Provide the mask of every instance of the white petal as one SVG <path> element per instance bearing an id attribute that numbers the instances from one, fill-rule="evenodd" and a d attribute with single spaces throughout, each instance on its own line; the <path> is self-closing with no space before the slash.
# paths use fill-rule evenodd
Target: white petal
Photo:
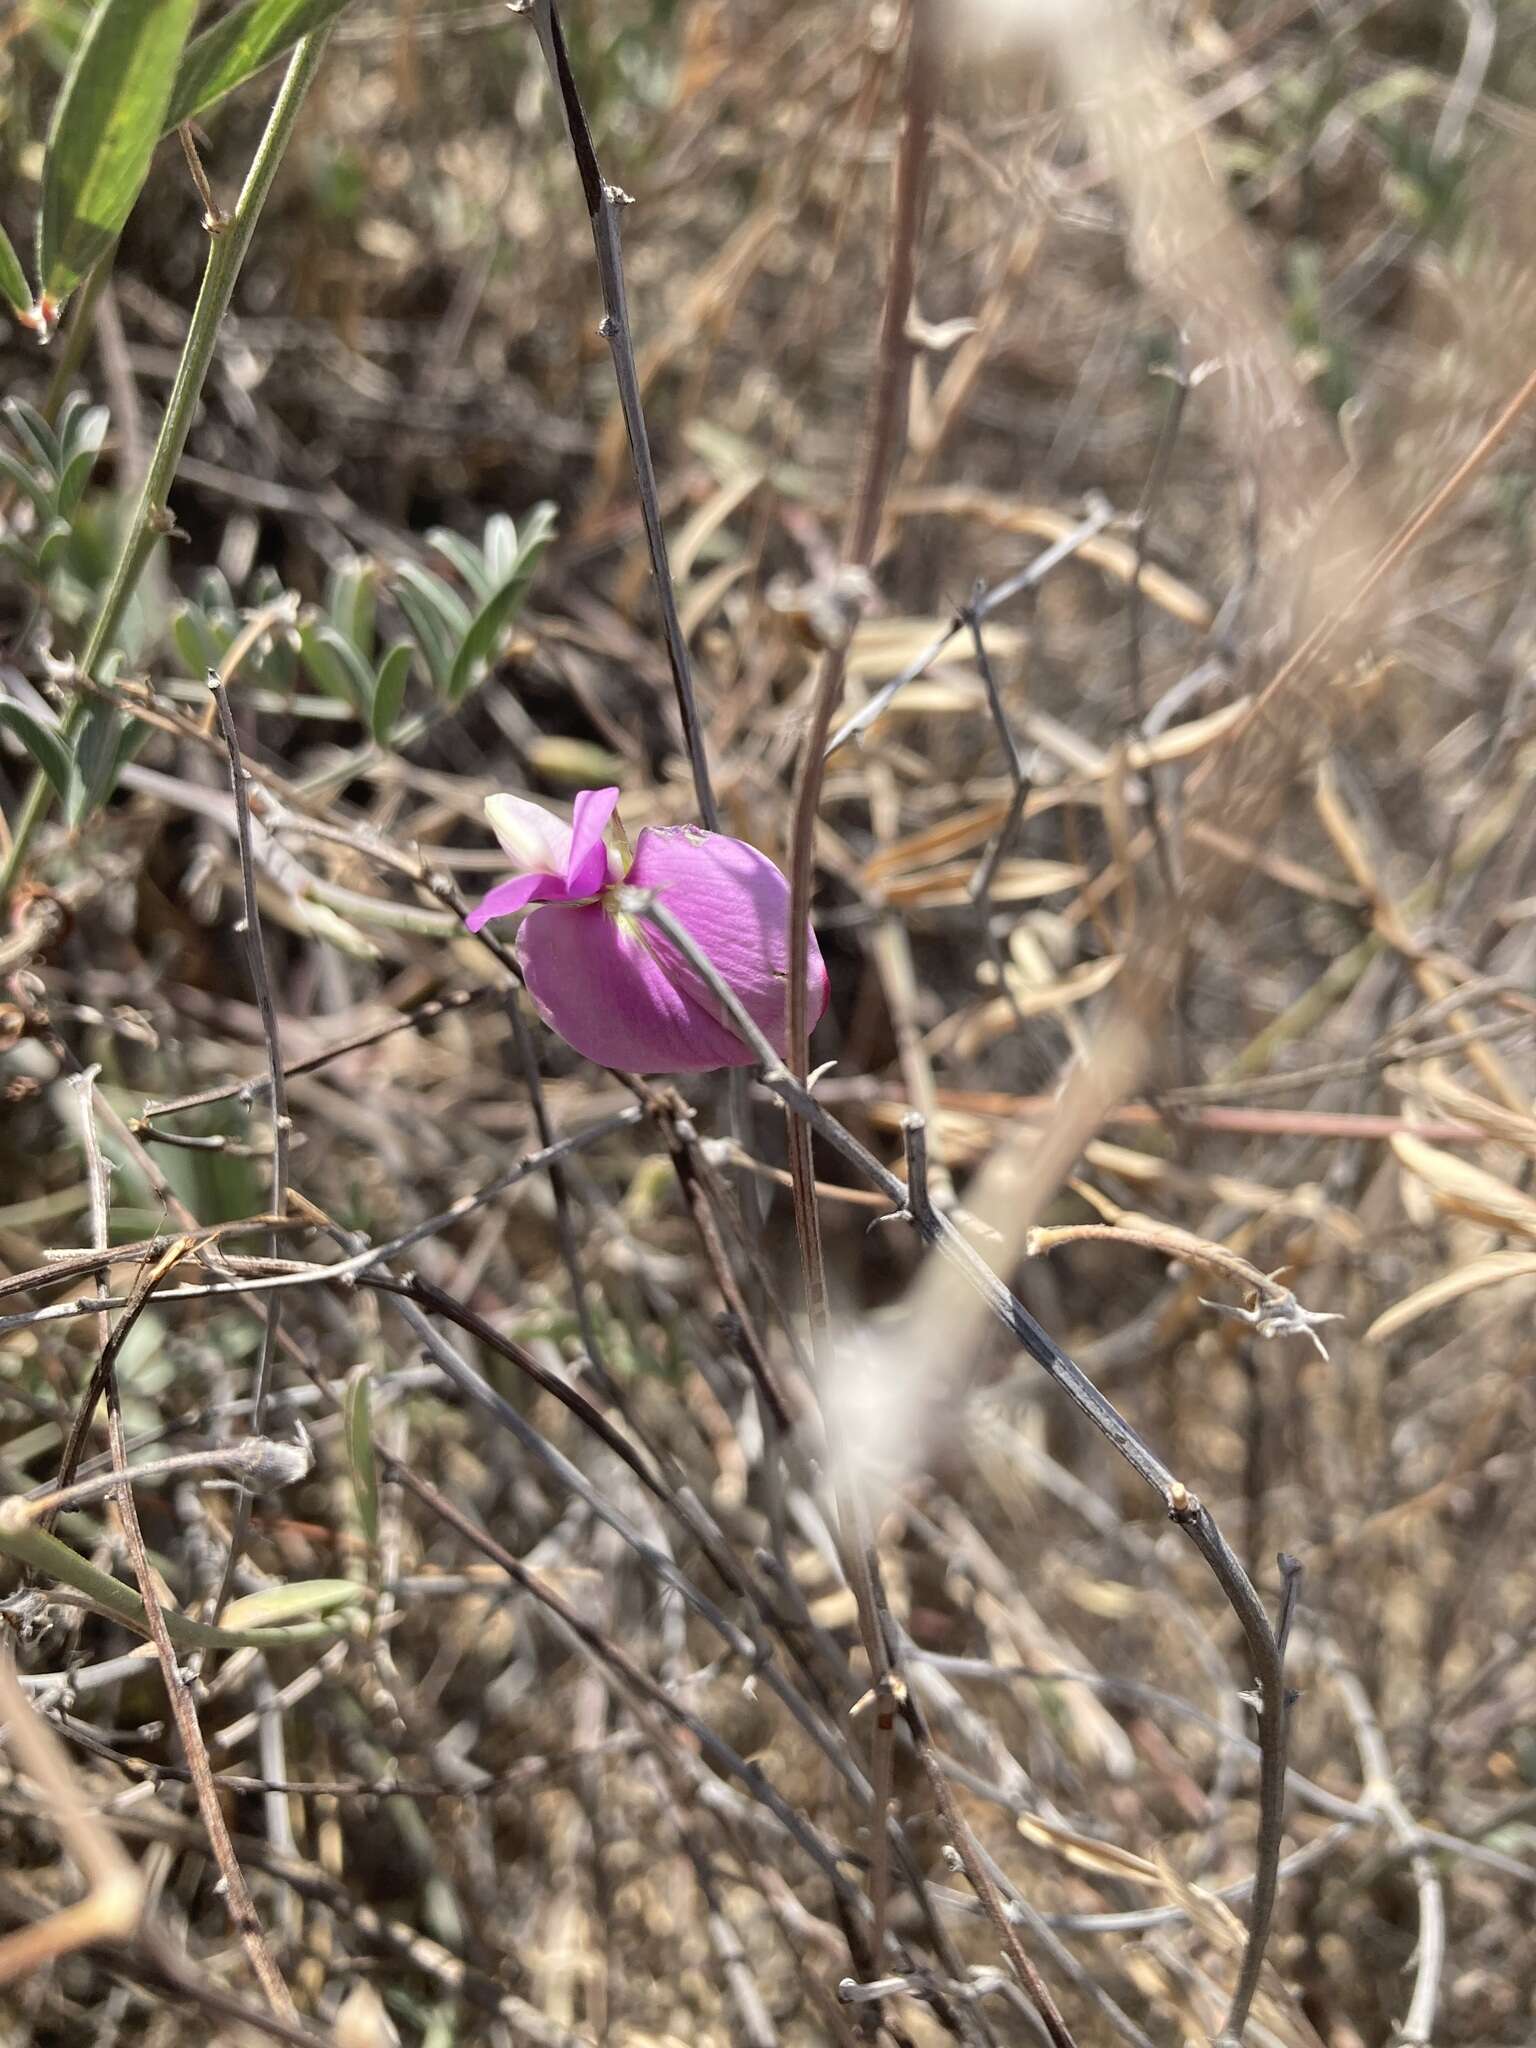
<path id="1" fill-rule="evenodd" d="M 534 801 L 504 793 L 487 798 L 484 808 L 492 829 L 518 872 L 564 874 L 572 838 L 571 826 Z"/>

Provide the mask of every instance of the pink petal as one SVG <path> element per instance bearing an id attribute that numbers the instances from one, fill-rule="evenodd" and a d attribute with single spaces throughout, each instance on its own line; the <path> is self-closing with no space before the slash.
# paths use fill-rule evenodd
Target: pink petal
<path id="1" fill-rule="evenodd" d="M 496 885 L 466 917 L 466 927 L 472 933 L 476 933 L 490 920 L 508 916 L 523 908 L 531 901 L 564 894 L 565 885 L 560 876 L 540 873 L 517 876 Z"/>
<path id="2" fill-rule="evenodd" d="M 752 1052 L 662 969 L 643 931 L 603 902 L 587 905 L 543 904 L 526 919 L 518 936 L 517 952 L 530 994 L 545 1021 L 580 1054 L 601 1064 L 644 1073 L 706 1071 L 720 1066 L 752 1064 Z"/>
<path id="3" fill-rule="evenodd" d="M 742 841 L 693 826 L 642 830 L 627 880 L 634 887 L 655 890 L 662 905 L 681 923 L 780 1055 L 787 1050 L 787 1017 L 789 885 L 772 860 Z M 654 924 L 647 929 L 648 945 L 674 985 L 729 1030 L 717 997 Z M 826 969 L 812 931 L 807 960 L 808 1023 L 813 1028 L 825 1012 L 829 991 Z M 754 1056 L 743 1046 L 727 1064 L 750 1064 Z"/>
<path id="4" fill-rule="evenodd" d="M 609 879 L 608 853 L 603 841 L 603 835 L 618 803 L 620 792 L 616 786 L 599 790 L 584 790 L 575 800 L 570 847 L 564 870 L 567 893 L 574 897 L 596 895 Z"/>
<path id="5" fill-rule="evenodd" d="M 504 793 L 487 798 L 484 807 L 490 825 L 517 872 L 564 875 L 571 849 L 572 829 L 543 806 L 528 799 Z"/>

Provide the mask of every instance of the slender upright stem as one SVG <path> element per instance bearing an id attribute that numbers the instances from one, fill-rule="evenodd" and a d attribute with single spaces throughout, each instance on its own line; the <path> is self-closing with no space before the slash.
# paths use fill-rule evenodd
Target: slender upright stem
<path id="1" fill-rule="evenodd" d="M 205 271 L 175 379 L 137 503 L 128 524 L 108 588 L 101 601 L 79 664 L 82 674 L 92 678 L 116 636 L 157 540 L 172 529 L 168 498 L 216 346 L 219 327 L 227 311 L 253 232 L 321 61 L 329 31 L 324 29 L 303 39 L 295 49 L 234 211 L 223 231 L 211 238 Z M 33 835 L 46 812 L 53 789 L 40 771 L 31 785 L 16 824 L 11 849 L 0 877 L 0 899 L 8 896 L 22 869 Z M 84 693 L 75 696 L 63 721 L 66 738 L 74 736 L 84 716 Z"/>
<path id="2" fill-rule="evenodd" d="M 676 605 L 628 313 L 618 209 L 630 200 L 603 177 L 571 64 L 555 0 L 532 0 L 531 14 L 571 142 L 591 226 L 604 311 L 600 332 L 609 342 L 650 555 L 674 691 L 693 778 L 700 820 L 709 830 L 720 828 L 694 692 L 688 653 Z"/>

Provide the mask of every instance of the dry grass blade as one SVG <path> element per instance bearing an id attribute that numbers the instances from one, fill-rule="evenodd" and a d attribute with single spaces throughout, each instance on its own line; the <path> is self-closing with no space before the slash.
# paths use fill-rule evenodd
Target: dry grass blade
<path id="1" fill-rule="evenodd" d="M 0 1653 L 0 1712 L 12 1761 L 30 1778 L 43 1815 L 90 1886 L 83 1900 L 0 1937 L 0 1984 L 12 1983 L 78 1948 L 96 1942 L 125 1942 L 135 1934 L 143 1904 L 144 1888 L 138 1872 L 81 1791 L 65 1750 L 25 1697 L 8 1653 Z"/>
<path id="2" fill-rule="evenodd" d="M 1402 1168 L 1429 1189 L 1438 1207 L 1446 1213 L 1463 1216 L 1490 1229 L 1536 1238 L 1536 1199 L 1463 1158 L 1432 1146 L 1408 1132 L 1391 1139 L 1392 1150 Z"/>
<path id="3" fill-rule="evenodd" d="M 1364 1333 L 1365 1342 L 1382 1342 L 1397 1335 L 1427 1315 L 1465 1296 L 1515 1280 L 1536 1278 L 1536 1253 L 1505 1252 L 1488 1254 L 1457 1265 L 1401 1299 L 1377 1316 Z"/>

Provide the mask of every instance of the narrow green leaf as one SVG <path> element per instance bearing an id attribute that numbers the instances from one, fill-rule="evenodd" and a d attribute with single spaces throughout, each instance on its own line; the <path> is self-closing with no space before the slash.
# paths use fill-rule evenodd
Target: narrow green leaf
<path id="1" fill-rule="evenodd" d="M 114 790 L 123 770 L 133 759 L 147 741 L 153 729 L 147 721 L 130 717 L 125 719 L 118 736 L 113 762 L 111 779 L 107 791 L 108 796 Z"/>
<path id="2" fill-rule="evenodd" d="M 493 655 L 504 624 L 515 609 L 520 593 L 514 583 L 509 583 L 486 604 L 476 617 L 460 646 L 451 674 L 448 689 L 449 703 L 457 705 L 484 672 Z"/>
<path id="3" fill-rule="evenodd" d="M 399 641 L 390 647 L 378 668 L 371 718 L 372 736 L 381 745 L 388 744 L 400 712 L 410 668 L 415 650 L 409 641 Z"/>
<path id="4" fill-rule="evenodd" d="M 56 477 L 62 466 L 62 452 L 57 436 L 39 412 L 25 400 L 9 396 L 3 403 L 3 411 L 12 431 L 42 468 L 51 476 Z"/>
<path id="5" fill-rule="evenodd" d="M 375 1546 L 378 1540 L 378 1479 L 373 1437 L 369 1366 L 360 1365 L 347 1375 L 343 1397 L 344 1430 L 352 1483 L 360 1520 L 369 1546 Z"/>
<path id="6" fill-rule="evenodd" d="M 98 406 L 73 409 L 67 419 L 61 418 L 60 451 L 60 471 L 56 493 L 57 508 L 65 517 L 72 515 L 82 497 L 106 434 L 108 419 L 107 408 Z"/>
<path id="7" fill-rule="evenodd" d="M 227 1633 L 286 1626 L 295 1622 L 324 1617 L 358 1604 L 366 1590 L 355 1582 L 341 1579 L 317 1579 L 277 1585 L 231 1603 L 223 1612 L 220 1624 Z"/>
<path id="8" fill-rule="evenodd" d="M 72 536 L 72 528 L 66 520 L 53 518 L 40 536 L 36 552 L 38 567 L 46 574 L 50 574 L 55 566 L 61 561 Z"/>
<path id="9" fill-rule="evenodd" d="M 493 595 L 499 580 L 491 574 L 479 551 L 461 536 L 448 529 L 434 528 L 428 534 L 429 543 L 451 563 L 467 586 L 478 610 Z"/>
<path id="10" fill-rule="evenodd" d="M 96 463 L 98 451 L 96 447 L 87 446 L 79 449 L 70 460 L 58 484 L 56 495 L 56 502 L 61 513 L 66 516 L 72 515 L 77 508 Z"/>
<path id="11" fill-rule="evenodd" d="M 299 1615 L 328 1616 L 362 1599 L 364 1589 L 350 1581 L 323 1580 L 276 1588 L 233 1604 L 224 1617 L 243 1616 L 245 1626 L 240 1629 L 210 1626 L 166 1606 L 162 1611 L 166 1629 L 177 1647 L 277 1647 L 314 1640 L 334 1632 L 327 1619 L 303 1620 L 272 1628 L 251 1625 L 252 1609 L 259 1615 L 290 1595 Z M 48 1580 L 72 1586 L 97 1607 L 146 1635 L 151 1632 L 139 1594 L 102 1570 L 50 1533 L 24 1524 L 13 1527 L 0 1508 L 0 1553 L 28 1566 Z"/>
<path id="12" fill-rule="evenodd" d="M 205 614 L 196 607 L 186 606 L 176 614 L 171 624 L 171 637 L 188 675 L 195 678 L 203 676 L 209 668 L 218 669 L 229 644 L 228 639 L 215 634 Z"/>
<path id="13" fill-rule="evenodd" d="M 43 292 L 57 302 L 67 295 L 118 237 L 147 176 L 152 154 L 163 129 L 177 68 L 196 8 L 196 0 L 100 0 L 72 61 L 53 114 L 46 147 L 38 231 L 38 268 Z"/>
<path id="14" fill-rule="evenodd" d="M 39 482 L 31 470 L 4 449 L 0 447 L 0 475 L 30 500 L 40 519 L 46 521 L 52 517 L 53 509 L 51 495 Z"/>
<path id="15" fill-rule="evenodd" d="M 403 588 L 396 593 L 397 600 L 420 646 L 434 689 L 440 693 L 445 692 L 452 667 L 452 651 L 441 623 L 417 595 Z"/>
<path id="16" fill-rule="evenodd" d="M 399 564 L 398 573 L 401 584 L 415 591 L 424 598 L 452 636 L 457 639 L 468 631 L 473 615 L 458 594 L 441 578 L 410 561 L 404 561 Z"/>
<path id="17" fill-rule="evenodd" d="M 233 630 L 238 624 L 234 595 L 227 580 L 218 568 L 210 566 L 202 571 L 194 586 L 197 602 L 216 628 L 222 628 L 226 621 Z"/>
<path id="18" fill-rule="evenodd" d="M 326 25 L 340 13 L 350 0 L 247 0 L 191 41 L 178 74 L 165 122 L 167 129 L 198 116 L 287 51 L 298 39 Z"/>
<path id="19" fill-rule="evenodd" d="M 510 517 L 503 513 L 494 513 L 488 519 L 484 528 L 483 554 L 493 590 L 504 583 L 515 567 L 518 553 L 518 535 L 516 525 Z"/>
<path id="20" fill-rule="evenodd" d="M 373 685 L 372 675 L 349 642 L 326 623 L 317 623 L 300 627 L 300 648 L 305 665 L 317 684 L 333 696 L 350 705 L 365 723 L 369 716 Z"/>
<path id="21" fill-rule="evenodd" d="M 331 573 L 327 584 L 326 610 L 334 627 L 357 651 L 364 661 L 371 661 L 374 647 L 375 571 L 371 563 L 353 557 L 337 566 Z"/>
<path id="22" fill-rule="evenodd" d="M 33 302 L 31 290 L 22 265 L 4 228 L 0 226 L 0 290 L 18 314 L 26 314 L 31 310 Z"/>
<path id="23" fill-rule="evenodd" d="M 450 679 L 448 693 L 450 703 L 458 704 L 471 687 L 482 667 L 493 660 L 502 633 L 521 607 L 552 525 L 552 515 L 523 547 L 513 573 L 480 612 L 463 638 Z"/>
<path id="24" fill-rule="evenodd" d="M 558 519 L 558 507 L 551 501 L 538 501 L 525 517 L 519 536 L 518 560 L 520 564 L 532 554 L 541 552 L 555 531 Z"/>
<path id="25" fill-rule="evenodd" d="M 13 701 L 4 700 L 0 702 L 0 723 L 13 732 L 45 775 L 62 802 L 68 801 L 73 775 L 70 748 L 59 732 L 46 726 L 28 710 Z"/>
<path id="26" fill-rule="evenodd" d="M 435 689 L 445 694 L 451 676 L 456 647 L 470 623 L 469 614 L 440 580 L 416 569 L 412 564 L 401 564 L 394 595 L 421 648 Z M 460 619 L 445 619 L 442 607 L 443 598 L 458 606 Z"/>
<path id="27" fill-rule="evenodd" d="M 75 774 L 66 807 L 66 819 L 75 829 L 104 804 L 113 791 L 120 765 L 124 728 L 123 716 L 110 704 L 98 701 L 91 705 L 75 747 Z"/>

